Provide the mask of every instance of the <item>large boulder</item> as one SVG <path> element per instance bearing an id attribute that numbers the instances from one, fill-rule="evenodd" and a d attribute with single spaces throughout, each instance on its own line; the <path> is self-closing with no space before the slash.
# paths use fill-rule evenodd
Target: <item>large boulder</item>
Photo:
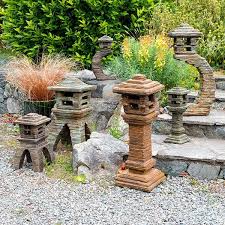
<path id="1" fill-rule="evenodd" d="M 73 152 L 73 166 L 74 172 L 79 175 L 83 174 L 88 177 L 96 173 L 101 170 L 106 170 L 110 171 L 115 172 L 118 167 L 122 162 L 124 157 L 128 156 L 128 145 L 121 141 L 115 138 L 108 134 L 93 132 L 90 137 L 90 139 L 85 142 L 78 144 L 74 145 Z"/>

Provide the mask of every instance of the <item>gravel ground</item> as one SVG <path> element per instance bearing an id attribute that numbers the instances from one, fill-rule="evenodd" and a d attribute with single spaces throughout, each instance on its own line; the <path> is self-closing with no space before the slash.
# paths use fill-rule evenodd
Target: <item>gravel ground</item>
<path id="1" fill-rule="evenodd" d="M 0 225 L 26 225 L 30 224 L 41 225 L 62 225 L 66 224 L 81 225 L 147 225 L 201 225 L 205 224 L 210 225 L 225 225 L 225 186 L 224 181 L 210 182 L 201 182 L 188 177 L 184 178 L 170 178 L 151 193 L 147 193 L 113 186 L 111 182 L 105 182 L 97 181 L 90 184 L 75 184 L 47 178 L 43 173 L 35 173 L 28 169 L 24 169 L 13 171 L 10 161 L 13 155 L 12 146 L 12 142 L 6 147 L 7 139 L 0 139 Z M 11 140 L 9 135 L 8 141 Z"/>

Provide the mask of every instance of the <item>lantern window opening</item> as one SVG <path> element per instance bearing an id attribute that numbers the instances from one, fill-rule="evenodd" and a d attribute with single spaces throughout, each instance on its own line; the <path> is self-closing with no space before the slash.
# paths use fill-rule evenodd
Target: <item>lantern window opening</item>
<path id="1" fill-rule="evenodd" d="M 132 103 L 130 103 L 130 105 L 131 109 L 135 110 L 139 110 L 139 108 L 138 104 Z"/>
<path id="2" fill-rule="evenodd" d="M 139 100 L 141 98 L 137 95 L 129 95 L 128 99 L 129 98 L 130 99 Z"/>
<path id="3" fill-rule="evenodd" d="M 82 105 L 87 105 L 89 103 L 87 102 L 83 102 Z"/>
<path id="4" fill-rule="evenodd" d="M 88 96 L 86 95 L 81 98 L 83 99 L 88 99 Z"/>
<path id="5" fill-rule="evenodd" d="M 65 92 L 62 94 L 66 97 L 73 97 L 73 92 Z"/>
<path id="6" fill-rule="evenodd" d="M 73 102 L 71 101 L 66 101 L 64 100 L 62 101 L 63 105 L 70 106 L 74 105 L 73 104 Z"/>

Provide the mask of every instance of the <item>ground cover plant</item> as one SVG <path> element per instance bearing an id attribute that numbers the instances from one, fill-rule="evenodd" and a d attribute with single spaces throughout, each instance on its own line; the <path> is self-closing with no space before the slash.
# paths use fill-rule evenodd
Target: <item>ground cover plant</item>
<path id="1" fill-rule="evenodd" d="M 44 52 L 49 53 L 61 52 L 72 56 L 77 60 L 86 64 L 86 66 L 90 65 L 92 57 L 96 50 L 98 38 L 106 34 L 112 37 L 115 41 L 115 49 L 118 49 L 120 43 L 128 31 L 133 34 L 143 32 L 144 23 L 149 15 L 153 6 L 153 0 L 134 0 L 130 1 L 124 0 L 71 0 L 56 0 L 52 1 L 48 0 L 4 0 L 5 6 L 3 18 L 3 33 L 2 37 L 7 45 L 10 45 L 13 49 L 30 57 L 35 58 Z"/>
<path id="2" fill-rule="evenodd" d="M 161 103 L 164 105 L 167 101 L 167 95 L 165 91 L 175 86 L 185 87 L 189 89 L 199 89 L 198 78 L 198 72 L 194 67 L 190 66 L 183 62 L 175 60 L 173 57 L 173 52 L 170 48 L 170 44 L 169 39 L 162 35 L 160 35 L 155 38 L 150 35 L 146 35 L 137 40 L 133 38 L 128 38 L 124 40 L 122 47 L 122 54 L 115 57 L 106 65 L 106 69 L 111 73 L 116 75 L 119 79 L 126 80 L 130 78 L 135 74 L 142 74 L 146 75 L 149 79 L 158 81 L 165 85 L 165 90 L 161 98 Z"/>

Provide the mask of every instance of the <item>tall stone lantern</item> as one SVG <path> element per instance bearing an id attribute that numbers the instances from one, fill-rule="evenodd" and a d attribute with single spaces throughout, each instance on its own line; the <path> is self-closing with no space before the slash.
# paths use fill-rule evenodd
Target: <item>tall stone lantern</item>
<path id="1" fill-rule="evenodd" d="M 172 114 L 172 125 L 171 134 L 166 138 L 164 142 L 172 143 L 177 144 L 182 144 L 190 141 L 189 137 L 185 134 L 185 130 L 183 126 L 183 114 L 187 108 L 187 95 L 189 91 L 183 88 L 177 87 L 171 89 L 166 93 L 168 93 L 168 97 L 169 103 L 168 109 Z"/>
<path id="2" fill-rule="evenodd" d="M 54 91 L 55 93 L 56 104 L 52 110 L 52 121 L 49 127 L 49 141 L 51 148 L 55 151 L 60 140 L 62 141 L 69 138 L 72 145 L 80 143 L 86 140 L 87 136 L 87 118 L 92 109 L 91 104 L 90 106 L 91 91 L 96 89 L 96 87 L 92 85 L 88 85 L 84 83 L 80 80 L 76 78 L 72 77 L 68 77 L 60 83 L 54 86 L 48 87 L 48 89 Z"/>
<path id="3" fill-rule="evenodd" d="M 20 147 L 15 154 L 14 163 L 15 168 L 18 169 L 22 168 L 26 156 L 27 163 L 32 163 L 32 167 L 35 172 L 42 172 L 44 165 L 43 160 L 43 156 L 45 156 L 48 162 L 52 162 L 53 158 L 53 152 L 49 151 L 48 146 L 47 140 L 46 125 L 51 119 L 35 113 L 31 113 L 19 118 L 15 123 L 19 125 L 20 132 L 20 136 L 18 139 L 20 143 Z"/>
<path id="4" fill-rule="evenodd" d="M 165 87 L 158 82 L 147 79 L 142 75 L 135 75 L 133 78 L 114 87 L 113 91 L 116 93 L 122 94 L 122 103 L 124 110 L 123 119 L 129 124 L 129 148 L 128 159 L 126 162 L 126 170 L 119 170 L 116 177 L 116 185 L 123 187 L 138 189 L 149 192 L 166 178 L 165 177 L 164 173 L 154 167 L 155 165 L 155 161 L 152 157 L 151 130 L 151 124 L 156 118 L 158 114 L 156 110 L 157 106 L 157 100 L 155 95 Z"/>
<path id="5" fill-rule="evenodd" d="M 184 23 L 169 33 L 169 37 L 173 38 L 174 42 L 173 49 L 174 47 L 174 57 L 179 60 L 182 60 L 191 65 L 197 68 L 200 74 L 200 86 L 201 84 L 199 95 L 194 104 L 189 106 L 184 114 L 186 116 L 205 116 L 210 113 L 210 109 L 215 98 L 215 80 L 213 76 L 213 71 L 206 59 L 202 57 L 196 53 L 197 41 L 201 37 L 202 33 L 187 24 Z"/>
<path id="6" fill-rule="evenodd" d="M 100 50 L 96 52 L 96 53 L 93 58 L 92 63 L 92 69 L 95 75 L 97 80 L 109 80 L 113 78 L 109 77 L 105 74 L 104 74 L 101 63 L 102 59 L 108 55 L 112 53 L 112 49 L 111 49 L 113 41 L 114 40 L 110 37 L 106 35 L 105 35 L 98 39 Z"/>

